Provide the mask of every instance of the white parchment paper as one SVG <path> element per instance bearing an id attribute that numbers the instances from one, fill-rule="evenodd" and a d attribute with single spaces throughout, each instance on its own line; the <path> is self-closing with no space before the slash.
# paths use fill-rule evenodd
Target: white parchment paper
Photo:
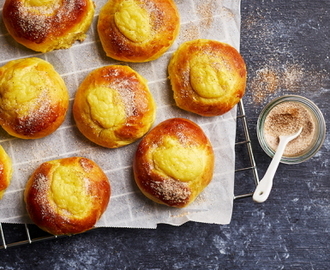
<path id="1" fill-rule="evenodd" d="M 76 127 L 71 114 L 71 109 L 76 89 L 86 75 L 94 69 L 99 67 L 119 63 L 112 59 L 106 57 L 101 46 L 96 29 L 99 10 L 107 0 L 95 0 L 96 12 L 93 23 L 84 42 L 74 44 L 70 49 L 54 51 L 44 54 L 34 52 L 16 43 L 7 32 L 1 17 L 0 24 L 0 67 L 11 60 L 28 57 L 39 57 L 51 63 L 65 81 L 70 93 L 70 109 L 66 119 L 59 129 L 48 137 L 36 140 L 25 140 L 13 138 L 0 128 L 0 143 L 11 157 L 14 165 L 14 172 L 11 184 L 0 203 L 0 222 L 17 223 L 30 223 L 23 200 L 23 194 L 26 182 L 34 170 L 43 162 L 50 160 L 73 156 L 81 156 L 89 158 L 97 162 L 107 175 L 111 183 L 112 191 L 110 203 L 106 211 L 96 226 L 115 227 L 156 228 L 159 223 L 180 225 L 188 221 L 222 224 L 228 224 L 231 219 L 233 205 L 235 153 L 234 149 L 236 130 L 236 108 L 223 116 L 208 118 L 192 114 L 179 109 L 175 106 L 169 81 L 167 77 L 167 65 L 172 54 L 182 42 L 199 38 L 213 39 L 228 43 L 239 50 L 240 26 L 240 0 L 175 0 L 181 16 L 181 27 L 179 36 L 172 47 L 160 58 L 152 62 L 144 63 L 128 64 L 148 80 L 149 87 L 157 104 L 157 114 L 155 125 L 166 119 L 174 117 L 185 117 L 199 124 L 212 142 L 216 156 L 215 174 L 211 183 L 191 205 L 183 209 L 177 209 L 156 204 L 144 197 L 135 184 L 132 172 L 132 161 L 138 142 L 119 149 L 106 149 L 91 143 L 80 134 Z M 1 9 L 5 0 L 0 0 Z"/>

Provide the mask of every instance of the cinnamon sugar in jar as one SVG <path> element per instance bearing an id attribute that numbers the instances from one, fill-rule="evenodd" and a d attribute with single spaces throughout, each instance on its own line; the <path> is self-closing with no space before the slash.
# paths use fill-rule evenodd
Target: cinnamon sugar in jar
<path id="1" fill-rule="evenodd" d="M 295 139 L 288 143 L 285 149 L 281 162 L 289 164 L 294 164 L 302 162 L 312 157 L 320 148 L 324 142 L 326 129 L 324 119 L 322 114 L 318 107 L 311 101 L 303 97 L 295 95 L 288 95 L 276 99 L 271 102 L 264 108 L 259 117 L 257 125 L 257 134 L 259 142 L 264 151 L 271 157 L 274 155 L 279 143 L 279 135 L 291 135 L 298 131 L 301 126 L 303 128 L 301 134 Z"/>

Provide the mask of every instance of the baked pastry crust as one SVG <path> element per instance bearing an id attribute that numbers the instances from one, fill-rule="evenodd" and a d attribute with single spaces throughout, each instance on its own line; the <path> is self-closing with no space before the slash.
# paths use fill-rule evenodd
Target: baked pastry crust
<path id="1" fill-rule="evenodd" d="M 210 142 L 200 127 L 190 120 L 181 118 L 172 118 L 160 123 L 149 132 L 142 140 L 139 145 L 134 158 L 133 167 L 135 180 L 138 186 L 144 195 L 155 202 L 173 207 L 182 208 L 193 202 L 196 198 L 210 182 L 213 176 L 214 166 L 214 153 Z"/>
<path id="2" fill-rule="evenodd" d="M 3 19 L 6 27 L 11 36 L 19 43 L 30 49 L 40 52 L 48 52 L 57 49 L 65 49 L 71 47 L 76 40 L 82 41 L 86 38 L 86 33 L 90 26 L 94 15 L 94 4 L 92 0 L 6 0 L 3 7 Z"/>
<path id="3" fill-rule="evenodd" d="M 73 105 L 73 114 L 77 126 L 83 135 L 93 142 L 104 147 L 111 148 L 115 148 L 127 145 L 142 137 L 150 128 L 155 120 L 156 106 L 145 79 L 135 71 L 127 66 L 115 65 L 111 65 L 96 69 L 87 76 L 78 88 Z"/>
<path id="4" fill-rule="evenodd" d="M 93 161 L 89 159 L 81 157 L 72 157 L 70 158 L 59 159 L 42 163 L 34 172 L 27 182 L 24 193 L 24 197 L 27 211 L 32 221 L 40 228 L 54 235 L 63 235 L 80 233 L 92 228 L 107 208 L 110 198 L 111 190 L 110 183 L 107 177 L 100 167 Z"/>
<path id="5" fill-rule="evenodd" d="M 228 44 L 213 40 L 201 39 L 184 42 L 172 56 L 168 68 L 169 76 L 177 106 L 184 110 L 189 111 L 204 116 L 216 116 L 221 115 L 229 111 L 238 103 L 245 93 L 246 81 L 247 74 L 245 62 L 237 50 Z"/>
<path id="6" fill-rule="evenodd" d="M 38 58 L 26 58 L 8 62 L 7 64 L 0 68 L 0 124 L 10 135 L 24 139 L 35 139 L 44 137 L 52 133 L 61 125 L 65 118 L 69 103 L 69 93 L 63 80 L 50 63 Z"/>
<path id="7" fill-rule="evenodd" d="M 12 163 L 11 159 L 3 148 L 4 147 L 0 146 L 0 198 L 1 200 L 6 190 L 10 184 L 12 176 L 12 171 L 13 173 L 12 167 Z"/>
<path id="8" fill-rule="evenodd" d="M 171 46 L 179 33 L 180 21 L 178 10 L 173 0 L 109 0 L 102 8 L 100 12 L 97 27 L 100 39 L 104 50 L 107 56 L 117 60 L 129 62 L 145 62 L 157 59 Z"/>

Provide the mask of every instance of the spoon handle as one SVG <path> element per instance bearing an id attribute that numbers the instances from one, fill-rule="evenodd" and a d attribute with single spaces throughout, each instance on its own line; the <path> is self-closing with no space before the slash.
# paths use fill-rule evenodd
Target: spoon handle
<path id="1" fill-rule="evenodd" d="M 257 186 L 255 191 L 253 195 L 253 200 L 257 202 L 261 203 L 267 200 L 268 197 L 272 188 L 274 176 L 279 164 L 284 151 L 287 144 L 291 139 L 289 138 L 285 138 L 281 140 L 274 156 L 263 178 L 262 178 Z"/>

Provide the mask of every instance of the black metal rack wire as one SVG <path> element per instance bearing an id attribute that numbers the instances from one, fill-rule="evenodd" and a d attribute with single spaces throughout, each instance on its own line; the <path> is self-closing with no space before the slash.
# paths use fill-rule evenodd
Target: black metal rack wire
<path id="1" fill-rule="evenodd" d="M 250 135 L 247 122 L 247 118 L 244 107 L 243 100 L 238 103 L 237 124 L 237 131 L 235 149 L 236 154 L 235 175 L 235 194 L 239 194 L 234 196 L 234 200 L 242 198 L 251 197 L 255 188 L 259 184 L 259 179 L 256 162 L 255 161 Z M 255 180 L 252 183 L 251 179 Z"/>
<path id="2" fill-rule="evenodd" d="M 235 191 L 234 200 L 244 198 L 251 197 L 256 186 L 259 182 L 259 179 L 250 137 L 243 101 L 242 99 L 238 104 L 237 117 L 237 127 L 235 149 L 236 155 L 235 168 Z M 0 249 L 6 249 L 11 247 L 29 244 L 40 241 L 55 239 L 59 237 L 46 233 L 33 224 L 16 224 L 0 223 Z"/>

